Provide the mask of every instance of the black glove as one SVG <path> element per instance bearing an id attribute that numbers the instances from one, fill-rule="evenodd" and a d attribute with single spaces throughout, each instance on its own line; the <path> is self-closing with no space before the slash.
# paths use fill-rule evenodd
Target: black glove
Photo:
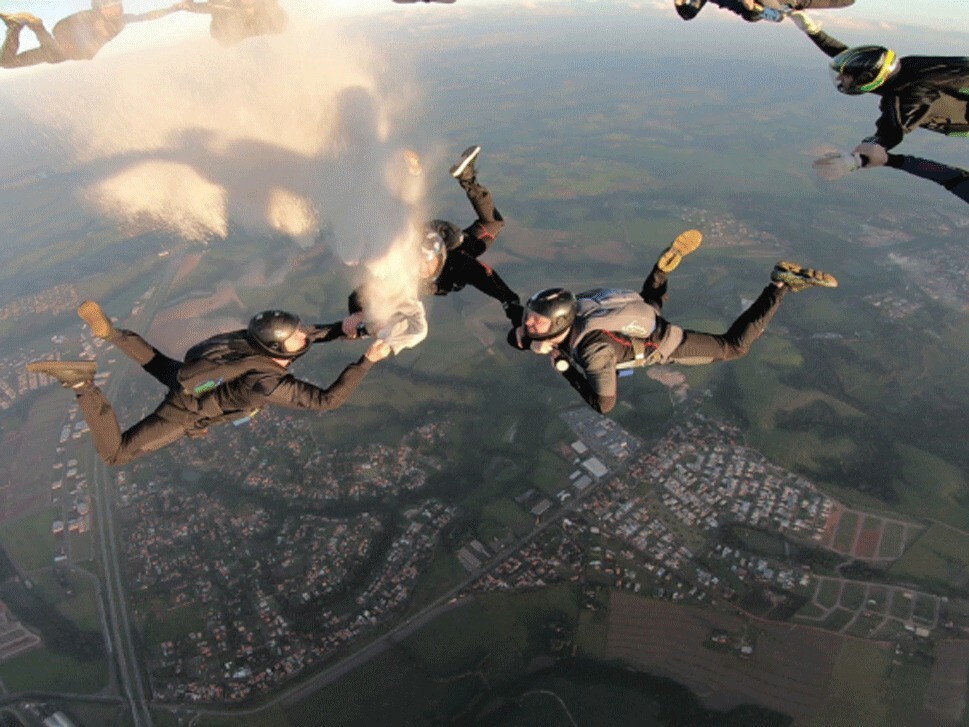
<path id="1" fill-rule="evenodd" d="M 522 325 L 522 321 L 524 313 L 524 309 L 519 300 L 516 299 L 512 301 L 506 301 L 502 303 L 505 314 L 514 327 L 518 327 Z"/>

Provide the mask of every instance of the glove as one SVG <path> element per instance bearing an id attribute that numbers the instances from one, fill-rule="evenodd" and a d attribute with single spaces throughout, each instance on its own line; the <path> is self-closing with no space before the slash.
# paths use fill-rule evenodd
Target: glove
<path id="1" fill-rule="evenodd" d="M 803 11 L 796 11 L 790 14 L 790 16 L 799 29 L 809 35 L 814 35 L 821 31 L 821 25 L 817 23 Z"/>
<path id="2" fill-rule="evenodd" d="M 502 304 L 506 316 L 513 326 L 521 326 L 524 310 L 519 300 L 502 302 Z"/>
<path id="3" fill-rule="evenodd" d="M 767 7 L 763 7 L 760 13 L 760 19 L 772 22 L 779 23 L 784 19 L 784 15 L 781 11 Z"/>
<path id="4" fill-rule="evenodd" d="M 886 164 L 888 160 L 888 154 L 886 149 L 882 146 L 875 143 L 864 142 L 853 149 L 854 153 L 860 155 L 865 166 L 882 166 Z"/>
<path id="5" fill-rule="evenodd" d="M 832 152 L 815 160 L 812 165 L 819 176 L 828 181 L 833 181 L 864 166 L 864 161 L 859 153 L 850 153 Z"/>

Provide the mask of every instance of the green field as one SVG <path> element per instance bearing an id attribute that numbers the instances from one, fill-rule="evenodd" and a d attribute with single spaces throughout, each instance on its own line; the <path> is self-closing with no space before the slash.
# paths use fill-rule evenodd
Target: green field
<path id="1" fill-rule="evenodd" d="M 891 660 L 884 646 L 848 638 L 844 644 L 829 686 L 827 699 L 810 723 L 817 727 L 872 727 L 885 725 L 889 714 L 887 705 L 881 702 L 885 677 Z"/>
<path id="2" fill-rule="evenodd" d="M 821 606 L 830 608 L 836 606 L 838 602 L 841 589 L 841 585 L 838 581 L 831 579 L 819 579 L 819 584 L 816 600 Z"/>
<path id="3" fill-rule="evenodd" d="M 886 522 L 883 529 L 878 551 L 878 558 L 897 558 L 901 550 L 903 544 L 902 540 L 904 533 L 904 526 L 899 523 L 893 522 Z"/>
<path id="4" fill-rule="evenodd" d="M 865 585 L 860 583 L 850 582 L 846 582 L 841 593 L 840 605 L 845 608 L 852 611 L 857 611 L 864 605 L 865 599 Z"/>
<path id="5" fill-rule="evenodd" d="M 892 600 L 889 609 L 889 614 L 894 617 L 905 620 L 911 617 L 913 606 L 913 598 L 906 598 L 903 594 L 903 590 L 895 590 L 892 595 Z"/>
<path id="6" fill-rule="evenodd" d="M 507 498 L 494 501 L 483 508 L 482 513 L 485 517 L 494 519 L 512 531 L 516 536 L 520 537 L 531 531 L 534 526 L 534 519 L 512 500 Z"/>
<path id="7" fill-rule="evenodd" d="M 54 577 L 52 571 L 46 571 L 33 577 L 34 584 L 43 600 L 56 606 L 58 611 L 83 630 L 92 631 L 102 631 L 101 606 L 98 596 L 97 585 L 93 578 L 81 571 L 71 572 L 68 576 L 68 582 L 73 591 L 73 595 L 68 595 Z"/>
<path id="8" fill-rule="evenodd" d="M 969 513 L 965 511 L 964 495 L 969 481 L 964 471 L 938 456 L 915 447 L 899 444 L 897 448 L 903 466 L 900 473 L 900 481 L 896 489 L 900 493 L 902 510 L 942 521 L 959 528 L 969 529 Z"/>
<path id="9" fill-rule="evenodd" d="M 969 567 L 969 534 L 935 523 L 907 550 L 903 557 L 894 563 L 889 570 L 892 575 L 901 578 L 912 578 L 949 583 L 958 577 L 964 568 Z"/>
<path id="10" fill-rule="evenodd" d="M 516 678 L 525 671 L 533 656 L 547 647 L 545 625 L 550 620 L 565 624 L 570 634 L 578 615 L 577 591 L 571 586 L 560 586 L 517 595 L 490 595 L 474 599 L 471 603 L 443 614 L 432 623 L 385 654 L 357 669 L 337 684 L 325 688 L 300 704 L 286 710 L 289 717 L 295 724 L 315 724 L 322 713 L 335 724 L 375 724 L 383 722 L 391 709 L 401 719 L 430 719 L 434 714 L 440 718 L 460 712 L 475 694 Z"/>
<path id="11" fill-rule="evenodd" d="M 0 664 L 0 675 L 9 692 L 14 693 L 24 691 L 43 691 L 87 694 L 96 693 L 108 685 L 108 669 L 106 661 L 82 662 L 63 655 L 51 653 L 46 649 L 42 648 Z"/>
<path id="12" fill-rule="evenodd" d="M 839 631 L 852 621 L 855 617 L 855 612 L 846 610 L 842 608 L 836 608 L 823 622 L 824 628 L 834 631 Z"/>
<path id="13" fill-rule="evenodd" d="M 30 516 L 0 525 L 0 538 L 12 559 L 28 572 L 52 565 L 55 542 L 51 527 L 54 520 L 61 517 L 60 508 L 48 507 Z"/>

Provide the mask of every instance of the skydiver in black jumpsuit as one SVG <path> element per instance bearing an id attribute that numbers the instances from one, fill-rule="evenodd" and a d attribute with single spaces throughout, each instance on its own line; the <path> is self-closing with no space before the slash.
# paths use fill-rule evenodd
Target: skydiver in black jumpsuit
<path id="1" fill-rule="evenodd" d="M 189 364 L 166 357 L 134 332 L 115 328 L 97 303 L 88 300 L 77 309 L 97 337 L 107 340 L 168 388 L 168 394 L 154 412 L 122 433 L 111 404 L 94 382 L 95 366 L 94 361 L 41 361 L 28 364 L 28 371 L 49 375 L 74 391 L 80 408 L 90 429 L 98 455 L 109 465 L 122 465 L 185 437 L 204 435 L 212 424 L 245 421 L 263 407 L 271 404 L 296 409 L 327 411 L 339 408 L 359 385 L 374 363 L 386 357 L 391 349 L 379 340 L 356 362 L 348 365 L 329 388 L 323 389 L 294 377 L 286 371 L 291 363 L 308 351 L 311 343 L 330 341 L 342 336 L 340 323 L 310 328 L 302 326 L 297 316 L 281 311 L 265 311 L 252 318 L 247 329 L 210 338 L 199 346 L 218 340 L 237 353 L 234 360 L 229 356 L 205 375 L 212 377 L 199 387 L 180 378 Z"/>

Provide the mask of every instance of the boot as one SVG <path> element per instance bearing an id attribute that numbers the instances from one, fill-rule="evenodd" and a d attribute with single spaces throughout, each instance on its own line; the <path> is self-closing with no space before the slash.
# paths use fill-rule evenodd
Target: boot
<path id="1" fill-rule="evenodd" d="M 834 288 L 838 286 L 838 282 L 835 277 L 822 271 L 803 267 L 794 263 L 782 261 L 775 265 L 770 277 L 773 282 L 782 284 L 793 292 L 797 292 L 810 287 L 819 287 Z"/>
<path id="2" fill-rule="evenodd" d="M 59 381 L 66 388 L 76 388 L 93 382 L 96 371 L 96 363 L 92 361 L 35 361 L 27 364 L 27 370 L 33 373 L 44 374 Z"/>
<path id="3" fill-rule="evenodd" d="M 93 335 L 104 340 L 108 340 L 116 334 L 116 330 L 111 321 L 98 303 L 89 300 L 81 303 L 77 310 L 78 315 L 85 321 L 90 328 Z"/>
<path id="4" fill-rule="evenodd" d="M 657 267 L 664 273 L 670 273 L 677 268 L 684 257 L 694 251 L 701 245 L 703 237 L 701 232 L 697 230 L 689 230 L 680 234 L 661 255 L 657 263 Z"/>

